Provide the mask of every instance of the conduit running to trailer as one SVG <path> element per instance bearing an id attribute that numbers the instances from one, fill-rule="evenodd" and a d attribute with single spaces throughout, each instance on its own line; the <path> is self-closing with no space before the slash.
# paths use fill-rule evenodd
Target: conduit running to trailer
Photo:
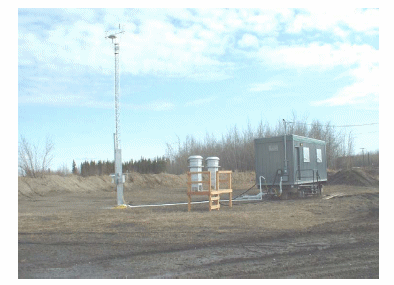
<path id="1" fill-rule="evenodd" d="M 178 203 L 172 203 L 160 204 L 156 204 L 138 205 L 126 205 L 127 207 L 132 208 L 150 207 L 170 206 L 181 205 L 186 205 L 189 203 L 185 202 L 182 202 Z M 192 202 L 192 204 L 202 203 L 206 203 L 210 201 L 200 201 L 198 202 Z"/>
<path id="2" fill-rule="evenodd" d="M 178 203 L 173 203 L 159 204 L 155 204 L 137 205 L 125 205 L 129 208 L 134 208 L 151 207 L 170 206 L 182 205 L 186 205 L 189 203 L 185 202 L 182 202 Z M 257 201 L 261 201 L 261 199 L 257 199 L 241 200 L 234 200 L 234 199 L 231 201 L 236 202 L 247 201 L 251 201 L 255 200 Z M 209 201 L 197 201 L 195 202 L 191 202 L 191 204 L 198 204 L 205 203 L 209 203 Z M 229 202 L 229 200 L 219 200 L 222 202 Z"/>

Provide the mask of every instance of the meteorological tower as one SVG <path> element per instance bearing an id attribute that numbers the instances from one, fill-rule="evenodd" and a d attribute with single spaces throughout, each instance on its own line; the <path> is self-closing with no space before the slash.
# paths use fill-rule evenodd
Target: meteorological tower
<path id="1" fill-rule="evenodd" d="M 107 38 L 111 39 L 114 45 L 115 63 L 115 107 L 115 123 L 114 144 L 115 172 L 113 176 L 113 181 L 116 185 L 117 191 L 117 202 L 118 206 L 125 204 L 123 196 L 123 184 L 125 181 L 125 177 L 122 172 L 122 158 L 121 154 L 120 133 L 120 107 L 119 103 L 120 89 L 119 64 L 119 46 L 120 34 L 124 33 L 119 24 L 119 30 L 115 32 L 111 33 L 107 33 L 106 39 Z"/>

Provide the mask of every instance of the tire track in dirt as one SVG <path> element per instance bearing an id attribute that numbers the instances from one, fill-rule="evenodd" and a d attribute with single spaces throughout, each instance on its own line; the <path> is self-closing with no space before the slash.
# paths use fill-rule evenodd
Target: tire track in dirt
<path id="1" fill-rule="evenodd" d="M 73 277 L 76 273 L 77 267 L 82 268 L 94 275 L 80 275 L 89 278 L 116 278 L 120 277 L 137 278 L 214 278 L 222 277 L 231 278 L 302 278 L 340 278 L 337 276 L 356 278 L 362 268 L 369 270 L 367 278 L 376 278 L 378 274 L 378 251 L 379 245 L 375 237 L 375 232 L 366 230 L 363 234 L 363 239 L 350 233 L 340 235 L 333 233 L 329 234 L 313 233 L 299 235 L 294 238 L 290 235 L 280 235 L 259 241 L 259 237 L 251 241 L 247 239 L 235 241 L 225 244 L 206 244 L 189 246 L 181 245 L 173 245 L 164 250 L 149 250 L 147 244 L 142 245 L 146 250 L 126 250 L 125 246 L 112 246 L 106 250 L 117 251 L 118 253 L 92 257 L 76 258 L 55 264 L 56 271 L 41 272 L 36 270 L 36 274 L 45 278 L 49 277 L 56 272 L 57 276 Z M 77 243 L 83 248 L 87 246 L 94 252 L 94 246 L 103 246 L 96 243 Z M 157 274 L 150 268 L 160 265 L 163 273 Z M 60 247 L 67 247 L 71 245 L 62 243 Z M 61 251 L 59 244 L 52 245 Z M 314 267 L 320 267 L 319 271 L 315 272 Z M 41 246 L 49 246 L 42 242 Z M 370 249 L 366 255 L 365 249 Z"/>
<path id="2" fill-rule="evenodd" d="M 87 208 L 79 195 L 65 195 L 67 201 L 53 208 L 46 208 L 59 200 L 58 196 L 37 203 L 23 202 L 19 212 L 18 253 L 18 278 L 292 278 L 379 278 L 379 193 L 357 193 L 357 189 L 352 189 L 355 195 L 324 200 L 311 199 L 288 201 L 275 201 L 263 204 L 237 205 L 233 211 L 206 214 L 202 211 L 189 213 L 187 219 L 178 219 L 187 213 L 176 210 L 156 211 L 128 211 L 116 212 L 104 211 L 93 204 Z M 272 223 L 281 223 L 282 227 L 266 227 L 267 216 L 260 213 L 264 210 L 268 213 L 287 214 L 288 219 L 268 220 Z M 297 217 L 305 217 L 305 227 L 292 228 L 283 226 L 293 222 Z M 203 217 L 207 223 L 194 225 L 195 217 Z M 302 214 L 291 216 L 287 213 L 299 209 Z M 244 222 L 257 221 L 259 227 L 254 227 Z M 101 204 L 106 196 L 95 196 Z M 173 223 L 168 222 L 162 216 L 168 216 Z M 319 219 L 319 224 L 312 223 L 313 219 Z M 246 216 L 239 220 L 235 214 Z M 225 223 L 231 217 L 231 223 Z"/>

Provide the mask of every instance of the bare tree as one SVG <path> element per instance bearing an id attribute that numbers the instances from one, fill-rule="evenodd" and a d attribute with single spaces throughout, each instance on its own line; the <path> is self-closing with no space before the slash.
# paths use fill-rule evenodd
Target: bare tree
<path id="1" fill-rule="evenodd" d="M 66 176 L 70 174 L 71 173 L 69 169 L 65 163 L 63 163 L 62 166 L 57 169 L 56 174 L 60 176 Z"/>
<path id="2" fill-rule="evenodd" d="M 221 133 L 221 140 L 207 133 L 204 139 L 197 139 L 190 135 L 186 136 L 185 140 L 182 145 L 178 136 L 178 148 L 167 143 L 167 155 L 171 161 L 170 168 L 166 169 L 171 173 L 181 174 L 187 171 L 187 158 L 191 155 L 202 155 L 203 157 L 216 156 L 220 157 L 220 165 L 222 169 L 244 171 L 254 170 L 255 165 L 254 158 L 254 138 L 269 137 L 276 136 L 284 134 L 284 127 L 283 120 L 279 119 L 275 127 L 270 127 L 267 121 L 264 125 L 262 119 L 254 131 L 248 119 L 246 129 L 240 131 L 236 125 L 228 129 L 226 133 Z M 317 120 L 313 120 L 312 124 L 306 124 L 308 115 L 304 115 L 301 119 L 298 119 L 294 111 L 292 120 L 286 120 L 287 134 L 292 134 L 310 137 L 326 141 L 327 164 L 329 168 L 338 169 L 346 166 L 346 162 L 351 168 L 351 158 L 354 152 L 354 138 L 352 134 L 337 129 L 328 122 L 324 124 Z"/>
<path id="3" fill-rule="evenodd" d="M 323 126 L 320 122 L 319 120 L 315 119 L 312 122 L 311 126 L 309 130 L 308 135 L 309 137 L 321 140 L 324 140 L 324 131 Z"/>
<path id="4" fill-rule="evenodd" d="M 21 136 L 19 144 L 18 153 L 18 162 L 19 174 L 24 176 L 35 177 L 39 177 L 43 176 L 48 169 L 52 162 L 53 156 L 54 145 L 50 138 L 47 137 L 46 140 L 45 146 L 41 151 L 38 145 L 35 145 L 28 142 L 25 137 Z"/>
<path id="5" fill-rule="evenodd" d="M 287 134 L 291 134 L 303 136 L 307 136 L 307 134 L 308 128 L 306 123 L 309 116 L 305 113 L 301 119 L 298 119 L 296 111 L 292 110 L 292 118 L 287 120 L 286 119 L 287 129 Z M 282 125 L 284 128 L 279 119 L 278 126 L 279 133 L 282 134 Z"/>
<path id="6" fill-rule="evenodd" d="M 347 169 L 351 169 L 352 167 L 352 157 L 354 153 L 354 138 L 351 131 L 350 132 L 347 139 L 346 158 L 347 156 Z"/>

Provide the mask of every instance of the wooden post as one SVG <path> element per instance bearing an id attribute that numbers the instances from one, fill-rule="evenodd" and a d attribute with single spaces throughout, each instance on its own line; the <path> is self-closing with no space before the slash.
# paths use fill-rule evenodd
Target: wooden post
<path id="1" fill-rule="evenodd" d="M 229 189 L 232 189 L 232 179 L 231 175 L 233 174 L 229 173 L 228 175 L 229 183 L 228 182 L 229 186 Z M 232 207 L 232 190 L 229 194 L 229 207 Z"/>
<path id="2" fill-rule="evenodd" d="M 211 172 L 209 172 L 208 175 L 208 180 L 209 178 L 208 182 L 208 186 L 210 195 L 211 195 Z"/>
<path id="3" fill-rule="evenodd" d="M 216 171 L 216 190 L 219 190 L 219 171 Z"/>
<path id="4" fill-rule="evenodd" d="M 209 180 L 208 184 L 209 188 L 208 186 L 209 190 L 209 211 L 213 210 L 212 209 L 212 201 L 211 186 L 211 173 L 209 172 L 208 176 Z"/>
<path id="5" fill-rule="evenodd" d="M 232 174 L 231 172 L 228 173 L 229 185 L 229 189 L 232 189 L 232 176 L 231 178 Z"/>
<path id="6" fill-rule="evenodd" d="M 191 176 L 190 172 L 187 172 L 187 182 L 188 180 L 187 187 L 188 203 L 188 210 L 190 213 L 191 209 Z"/>

